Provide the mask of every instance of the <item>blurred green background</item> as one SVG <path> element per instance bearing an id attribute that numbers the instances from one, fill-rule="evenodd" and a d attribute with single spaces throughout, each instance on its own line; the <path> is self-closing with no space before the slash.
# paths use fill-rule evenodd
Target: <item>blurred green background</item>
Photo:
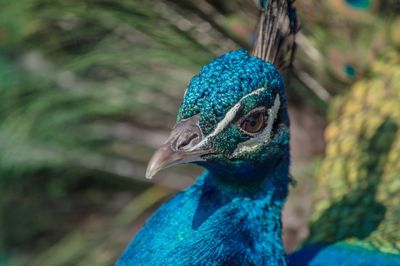
<path id="1" fill-rule="evenodd" d="M 146 164 L 153 151 L 165 140 L 173 124 L 184 91 L 191 77 L 212 58 L 233 49 L 250 48 L 258 12 L 255 0 L 85 0 L 0 0 L 0 265 L 111 265 L 151 212 L 166 198 L 190 184 L 201 169 L 191 166 L 181 166 L 162 172 L 152 183 L 144 179 Z M 389 52 L 399 57 L 400 35 L 399 2 L 392 0 L 387 1 L 304 0 L 296 2 L 302 27 L 297 39 L 299 46 L 294 68 L 286 75 L 292 124 L 292 173 L 298 183 L 291 193 L 284 215 L 285 241 L 289 251 L 308 235 L 307 222 L 312 208 L 311 195 L 314 188 L 314 171 L 324 155 L 323 131 L 338 98 L 343 98 L 354 83 L 372 76 L 371 66 L 382 55 Z M 353 6 L 352 2 L 369 2 L 369 7 Z"/>

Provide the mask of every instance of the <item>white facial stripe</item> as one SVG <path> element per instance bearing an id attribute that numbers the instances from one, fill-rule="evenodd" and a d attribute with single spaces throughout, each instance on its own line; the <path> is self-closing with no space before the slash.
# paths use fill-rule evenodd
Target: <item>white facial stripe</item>
<path id="1" fill-rule="evenodd" d="M 269 109 L 268 110 L 268 116 L 267 125 L 264 130 L 254 137 L 244 142 L 240 143 L 239 144 L 235 150 L 232 155 L 232 157 L 234 157 L 246 152 L 251 152 L 255 150 L 262 145 L 266 144 L 270 141 L 273 124 L 277 117 L 280 106 L 280 100 L 279 95 L 277 95 L 274 101 L 274 105 Z"/>
<path id="2" fill-rule="evenodd" d="M 215 129 L 200 142 L 196 145 L 190 149 L 191 151 L 202 147 L 203 146 L 207 145 L 210 139 L 211 138 L 215 136 L 224 130 L 232 121 L 235 117 L 242 104 L 242 101 L 246 98 L 253 95 L 257 95 L 263 92 L 267 88 L 262 87 L 242 97 L 239 101 L 239 102 L 234 105 L 226 114 L 224 118 L 218 123 Z"/>

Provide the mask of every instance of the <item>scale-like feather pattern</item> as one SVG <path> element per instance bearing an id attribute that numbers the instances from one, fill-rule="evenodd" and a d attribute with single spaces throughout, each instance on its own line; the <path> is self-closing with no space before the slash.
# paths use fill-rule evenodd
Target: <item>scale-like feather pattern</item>
<path id="1" fill-rule="evenodd" d="M 400 63 L 398 51 L 389 51 L 371 67 L 373 77 L 357 82 L 352 88 L 348 95 L 338 100 L 332 111 L 332 121 L 326 130 L 326 139 L 327 143 L 326 156 L 318 173 L 318 199 L 312 219 L 311 234 L 306 244 L 329 243 L 343 241 L 352 246 L 357 246 L 373 251 L 400 256 L 400 105 Z"/>

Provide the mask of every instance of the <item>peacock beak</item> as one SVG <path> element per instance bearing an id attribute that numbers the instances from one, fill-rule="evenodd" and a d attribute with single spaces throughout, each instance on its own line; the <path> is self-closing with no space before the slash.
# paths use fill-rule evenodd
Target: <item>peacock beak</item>
<path id="1" fill-rule="evenodd" d="M 187 119 L 177 122 L 165 144 L 160 147 L 154 154 L 150 160 L 146 172 L 146 178 L 150 179 L 161 170 L 178 164 L 203 161 L 202 156 L 213 152 L 209 149 L 205 149 L 197 146 L 197 144 L 201 142 L 203 138 L 202 132 L 199 126 L 199 115 L 195 115 Z"/>

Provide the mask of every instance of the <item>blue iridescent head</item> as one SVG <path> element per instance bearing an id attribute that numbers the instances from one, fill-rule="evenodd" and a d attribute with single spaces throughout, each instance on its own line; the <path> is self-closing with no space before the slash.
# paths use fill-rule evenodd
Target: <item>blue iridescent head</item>
<path id="1" fill-rule="evenodd" d="M 227 53 L 212 61 L 202 69 L 200 73 L 192 79 L 187 89 L 177 117 L 177 123 L 165 145 L 158 150 L 149 164 L 147 176 L 151 177 L 161 169 L 179 163 L 194 162 L 206 168 L 216 176 L 235 182 L 246 182 L 264 177 L 278 165 L 282 160 L 289 159 L 289 121 L 287 111 L 287 101 L 284 89 L 284 83 L 276 67 L 258 57 L 249 55 L 246 50 L 238 50 Z"/>

